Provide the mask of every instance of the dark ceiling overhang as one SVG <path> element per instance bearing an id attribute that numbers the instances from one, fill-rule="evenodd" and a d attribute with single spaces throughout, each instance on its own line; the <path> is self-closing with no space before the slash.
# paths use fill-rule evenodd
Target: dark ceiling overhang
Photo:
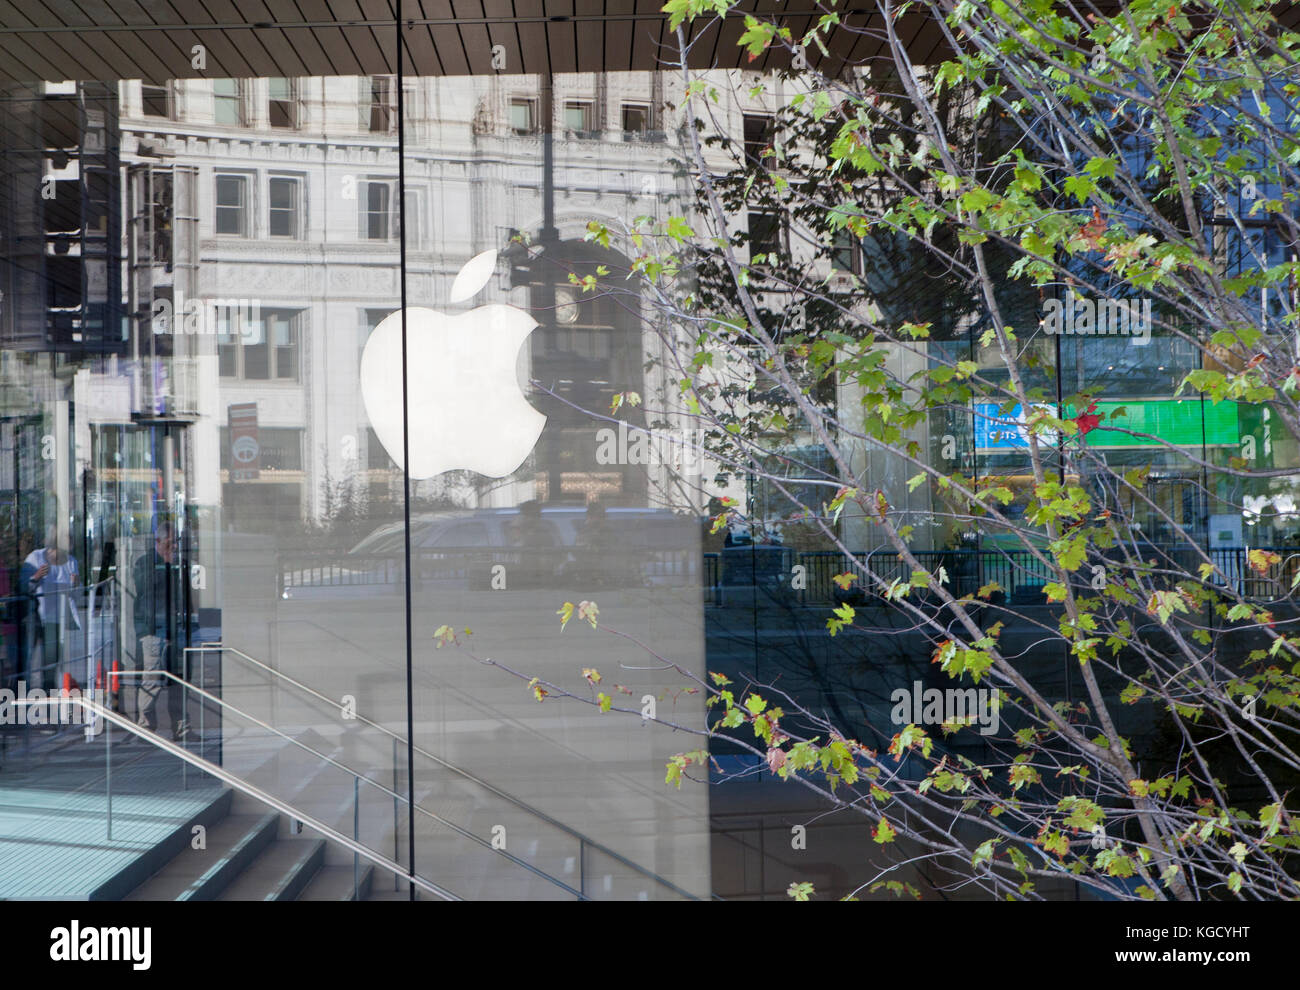
<path id="1" fill-rule="evenodd" d="M 24 81 L 79 79 L 140 79 L 157 83 L 176 78 L 395 74 L 396 4 L 393 0 L 0 0 L 0 79 Z M 663 0 L 402 0 L 403 73 L 429 76 L 646 70 L 671 67 L 678 58 L 675 38 L 662 11 Z M 752 61 L 737 44 L 744 18 L 737 12 L 721 22 L 701 20 L 691 27 L 689 64 L 694 68 L 739 67 L 762 71 L 790 65 L 790 51 L 775 46 Z M 883 22 L 876 3 L 840 7 L 842 22 L 827 39 L 828 55 L 813 49 L 807 53 L 809 64 L 830 73 L 883 54 Z M 913 8 L 897 21 L 898 34 L 916 60 L 930 61 L 943 49 L 939 26 Z M 754 0 L 743 8 L 776 19 L 800 38 L 822 13 L 814 0 Z M 196 44 L 204 46 L 207 66 L 201 71 L 193 68 L 191 51 Z M 493 48 L 500 44 L 506 68 L 493 69 Z"/>

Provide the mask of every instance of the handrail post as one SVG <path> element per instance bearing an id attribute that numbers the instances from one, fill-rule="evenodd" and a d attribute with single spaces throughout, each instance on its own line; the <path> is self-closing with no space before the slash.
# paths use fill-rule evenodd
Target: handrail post
<path id="1" fill-rule="evenodd" d="M 393 833 L 394 853 L 394 862 L 400 862 L 399 812 L 398 785 L 398 752 L 397 739 L 395 736 L 392 741 L 393 761 L 393 819 L 394 829 Z M 395 874 L 393 878 L 395 892 L 400 891 L 400 880 Z"/>
<path id="2" fill-rule="evenodd" d="M 111 744 L 112 728 L 111 724 L 105 724 L 106 777 L 106 840 L 112 841 L 112 794 L 111 771 Z"/>
<path id="3" fill-rule="evenodd" d="M 167 684 L 164 679 L 164 688 L 170 692 L 180 689 L 182 697 L 181 725 L 185 722 L 188 712 L 188 693 L 184 679 L 186 671 L 186 665 L 182 660 L 181 665 L 181 683 L 178 687 L 175 683 Z M 188 761 L 182 761 L 182 772 L 183 790 L 188 790 Z M 173 725 L 173 739 L 184 745 L 184 738 L 178 739 L 178 725 Z M 179 644 L 170 644 L 173 650 L 177 648 Z M 173 696 L 169 694 L 169 706 L 172 702 Z"/>
<path id="4" fill-rule="evenodd" d="M 359 844 L 359 787 L 360 775 L 354 775 L 354 826 L 353 841 Z M 354 850 L 354 886 L 353 901 L 359 900 L 359 854 Z"/>
<path id="5" fill-rule="evenodd" d="M 584 839 L 579 838 L 579 889 L 583 899 L 587 899 L 586 870 L 586 844 Z"/>

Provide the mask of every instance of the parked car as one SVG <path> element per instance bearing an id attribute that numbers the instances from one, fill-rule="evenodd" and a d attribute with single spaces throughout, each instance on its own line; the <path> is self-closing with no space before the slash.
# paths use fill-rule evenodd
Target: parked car
<path id="1" fill-rule="evenodd" d="M 620 508 L 589 510 L 580 506 L 543 506 L 538 510 L 510 508 L 422 513 L 411 520 L 411 572 L 417 587 L 427 590 L 522 590 L 541 587 L 610 588 L 698 585 L 700 581 L 699 520 L 660 509 Z M 405 526 L 391 522 L 379 527 L 344 554 L 329 558 L 307 555 L 288 555 L 280 567 L 282 596 L 286 599 L 314 599 L 324 597 L 363 597 L 400 590 L 405 576 Z"/>

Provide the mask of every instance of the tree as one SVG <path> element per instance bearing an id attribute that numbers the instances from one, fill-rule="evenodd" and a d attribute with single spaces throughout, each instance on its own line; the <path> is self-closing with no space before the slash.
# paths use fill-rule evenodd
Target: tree
<path id="1" fill-rule="evenodd" d="M 636 245 L 631 272 L 575 280 L 587 291 L 621 291 L 627 275 L 653 307 L 680 395 L 724 474 L 746 478 L 748 495 L 716 504 L 715 531 L 737 515 L 799 521 L 835 554 L 834 596 L 825 595 L 817 621 L 847 654 L 888 630 L 942 673 L 850 712 L 791 682 L 765 683 L 742 671 L 680 671 L 686 688 L 708 693 L 709 723 L 676 726 L 700 736 L 701 746 L 668 759 L 667 782 L 680 786 L 721 747 L 748 752 L 846 814 L 868 817 L 878 849 L 858 891 L 920 894 L 897 867 L 926 861 L 930 880 L 1009 898 L 1045 897 L 1064 880 L 1106 897 L 1157 899 L 1296 897 L 1300 892 L 1294 788 L 1300 777 L 1300 642 L 1294 596 L 1300 573 L 1278 536 L 1300 536 L 1294 497 L 1300 474 L 1296 297 L 1299 34 L 1264 0 L 1134 1 L 1091 10 L 1041 1 L 882 3 L 867 28 L 831 9 L 800 37 L 776 15 L 733 14 L 727 0 L 669 0 L 687 114 L 684 162 L 699 200 L 665 224 L 591 225 L 591 240 Z M 716 79 L 687 69 L 690 44 L 714 18 L 736 18 L 750 54 L 781 47 L 812 68 L 784 77 L 796 94 L 774 112 L 769 130 L 741 143 L 717 117 Z M 593 669 L 572 689 L 508 668 L 542 699 L 569 698 L 624 712 Z M 942 61 L 921 65 L 897 30 L 904 10 L 930 18 L 945 42 Z M 867 34 L 882 54 L 858 65 L 813 58 L 833 30 Z M 560 608 L 602 630 L 596 601 Z M 445 626 L 439 641 L 468 646 Z"/>

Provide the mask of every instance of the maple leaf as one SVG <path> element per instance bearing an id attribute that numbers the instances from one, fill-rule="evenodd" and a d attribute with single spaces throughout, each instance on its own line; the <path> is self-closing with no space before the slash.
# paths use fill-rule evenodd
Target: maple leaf
<path id="1" fill-rule="evenodd" d="M 1248 550 L 1247 557 L 1248 563 L 1251 568 L 1262 574 L 1267 572 L 1271 566 L 1281 563 L 1282 557 L 1274 552 L 1257 549 Z"/>
<path id="2" fill-rule="evenodd" d="M 1106 221 L 1102 216 L 1098 208 L 1093 206 L 1093 218 L 1081 228 L 1080 233 L 1081 238 L 1094 248 L 1100 248 L 1100 237 L 1106 232 L 1108 225 Z"/>
<path id="3" fill-rule="evenodd" d="M 770 748 L 766 757 L 769 767 L 774 774 L 778 773 L 787 761 L 787 755 L 784 750 L 777 748 Z"/>
<path id="4" fill-rule="evenodd" d="M 1078 424 L 1079 432 L 1079 436 L 1082 437 L 1100 425 L 1101 417 L 1095 414 L 1097 409 L 1097 402 L 1092 400 L 1086 410 L 1073 419 Z"/>

